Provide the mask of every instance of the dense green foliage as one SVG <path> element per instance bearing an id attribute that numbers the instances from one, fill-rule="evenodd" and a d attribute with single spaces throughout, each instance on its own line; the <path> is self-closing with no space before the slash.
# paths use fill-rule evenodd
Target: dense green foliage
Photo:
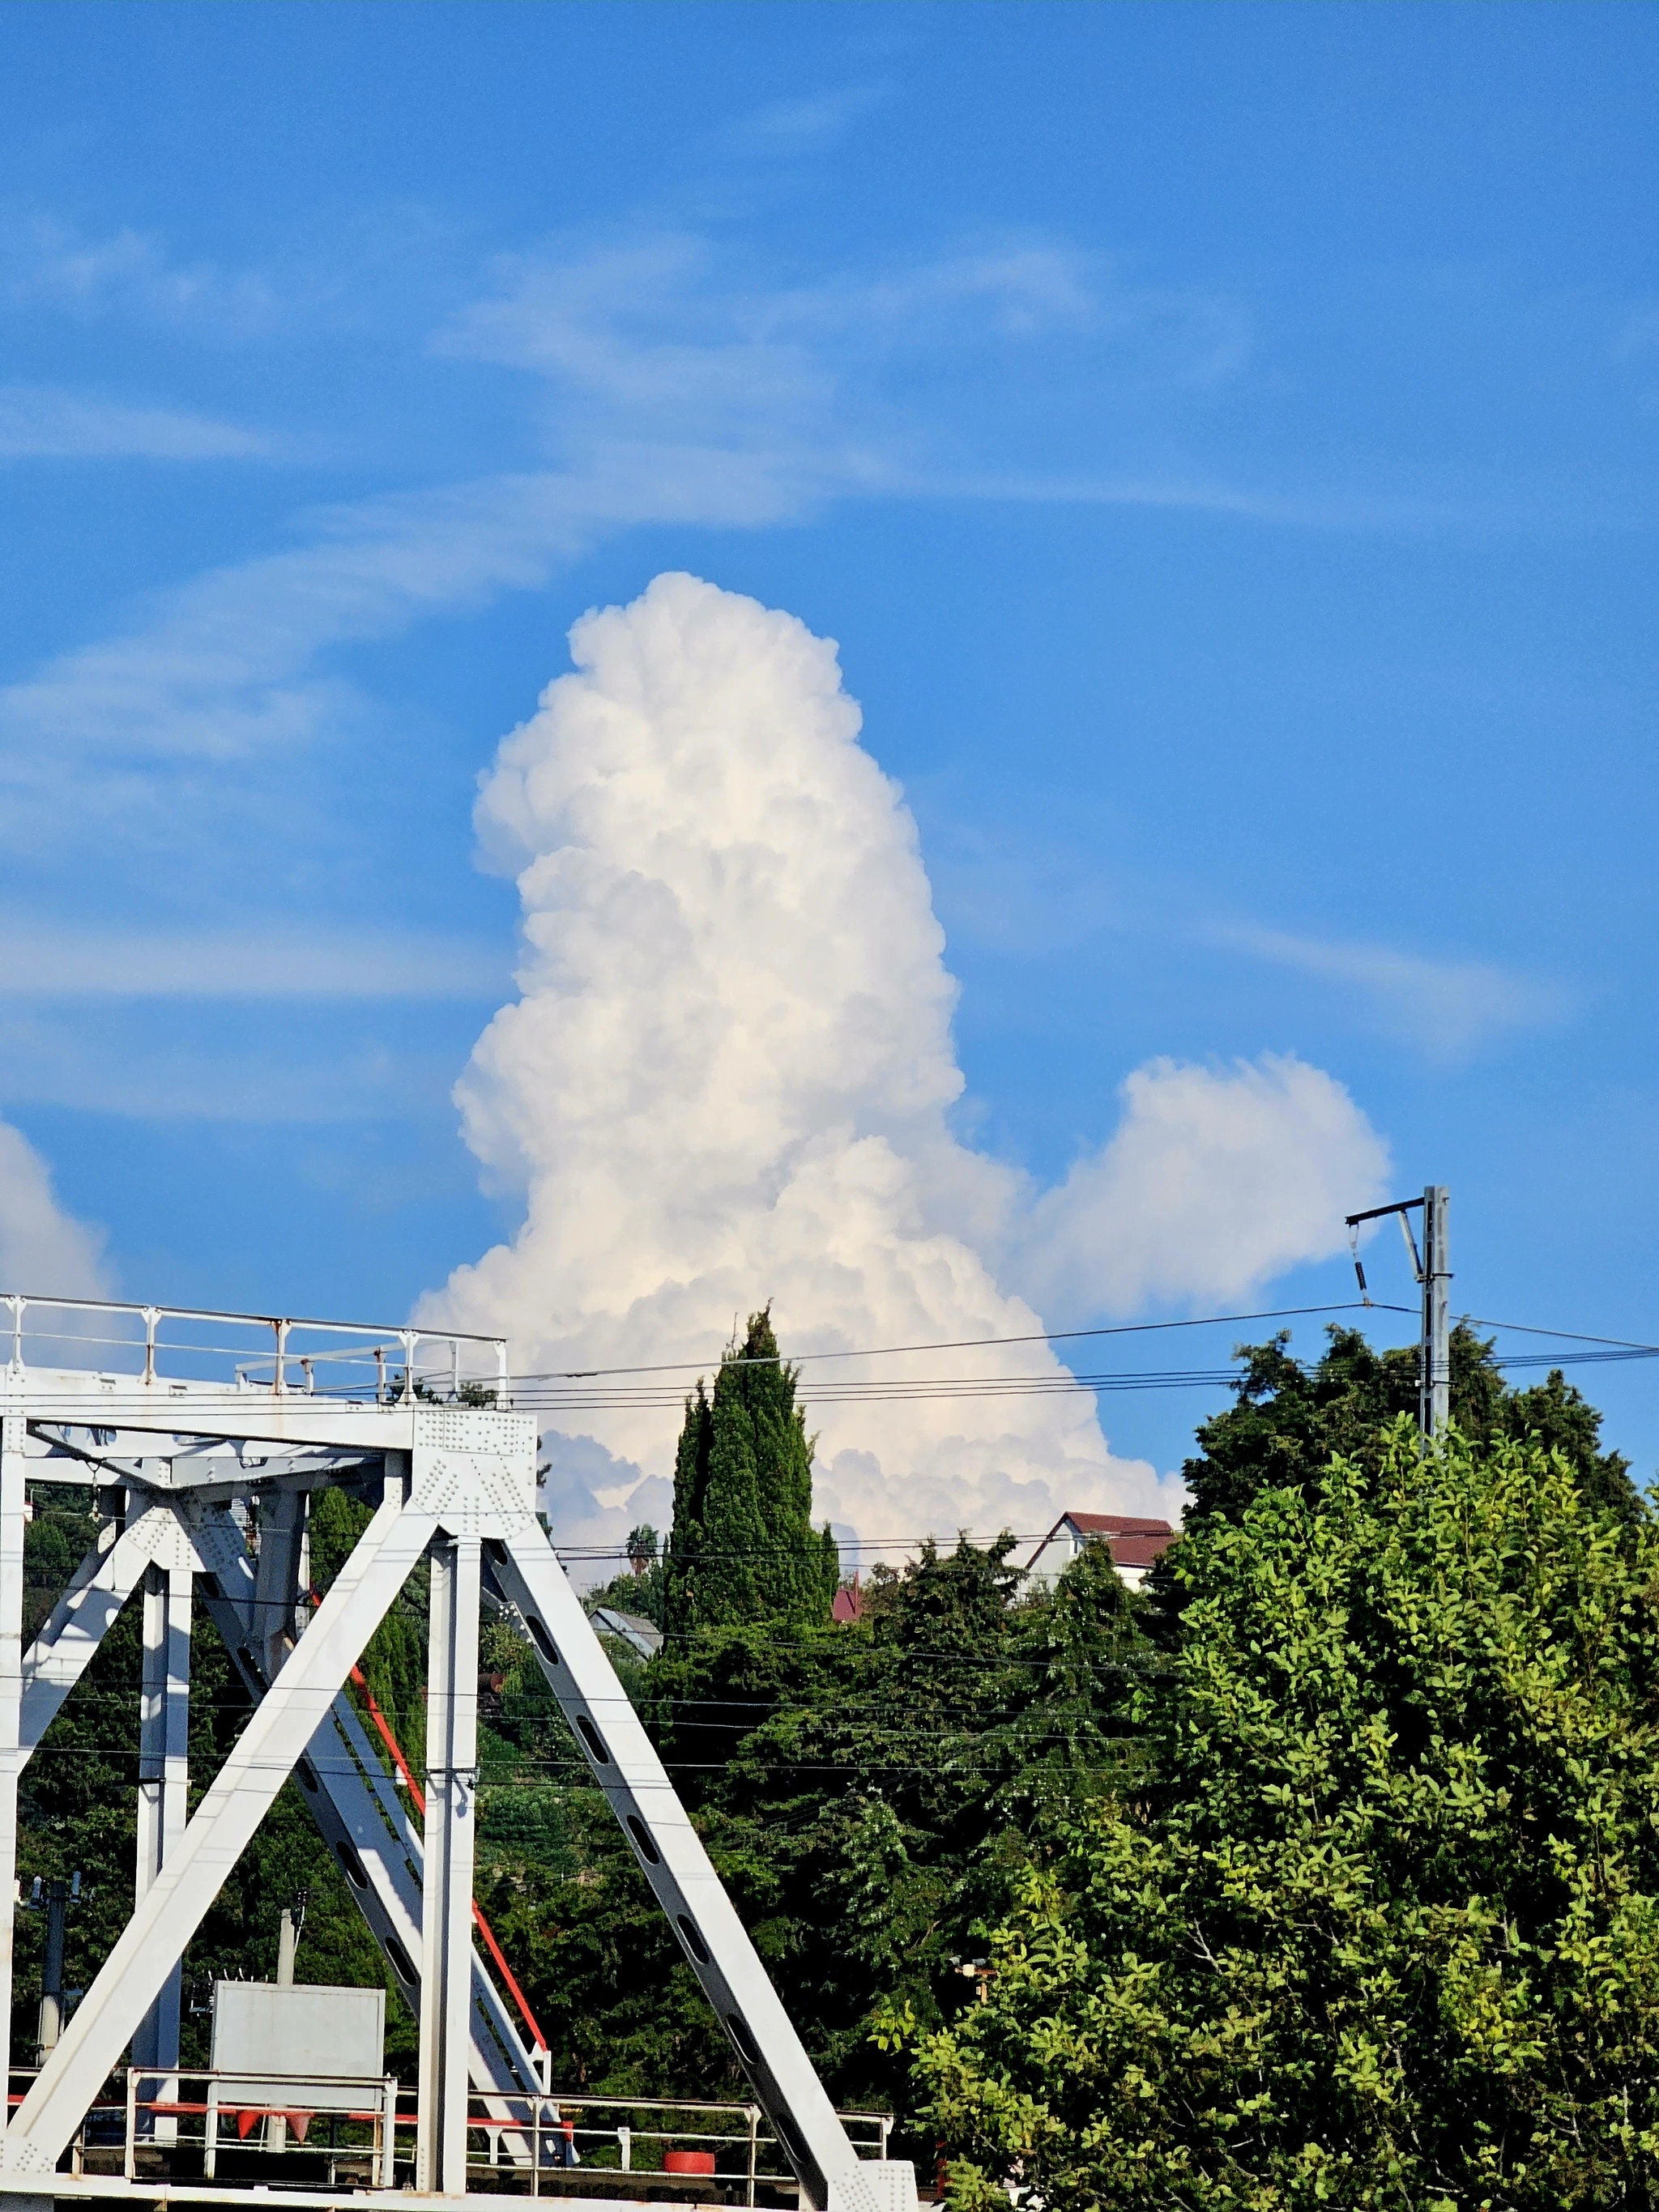
<path id="1" fill-rule="evenodd" d="M 895 2147 L 929 2168 L 941 2143 L 962 2212 L 1032 2189 L 1054 2212 L 1121 2206 L 1210 2212 L 1647 2204 L 1659 2194 L 1659 1537 L 1588 1405 L 1559 1376 L 1513 1391 L 1477 1337 L 1454 1337 L 1454 1406 L 1464 1430 L 1425 1461 L 1402 1413 L 1415 1406 L 1415 1353 L 1376 1352 L 1346 1330 L 1306 1367 L 1279 1340 L 1249 1352 L 1237 1401 L 1199 1431 L 1188 1534 L 1167 1556 L 1152 1601 L 1130 1597 L 1103 1547 L 1087 1549 L 1052 1589 L 1027 1590 L 1001 1543 L 923 1550 L 902 1571 L 874 1571 L 857 1624 L 830 1625 L 835 1547 L 811 1527 L 811 1445 L 765 1313 L 686 1409 L 671 1538 L 637 1528 L 608 1601 L 666 1628 L 656 1660 L 614 1650 L 620 1674 L 837 2102 L 912 2113 Z M 485 1619 L 477 1889 L 550 2037 L 557 2084 L 594 2093 L 744 2096 L 732 2057 L 508 1610 Z M 21 1872 L 84 1871 L 87 1897 L 70 1917 L 70 1980 L 88 1981 L 130 1906 L 138 1622 L 129 1607 L 27 1772 Z M 379 1982 L 379 1957 L 290 1785 L 215 1904 L 187 1957 L 186 1996 L 199 2008 L 216 1974 L 270 1972 L 280 1907 L 307 1891 L 301 1978 Z M 427 1588 L 416 1575 L 363 1656 L 368 1692 L 422 1766 Z M 206 1787 L 247 1711 L 226 1655 L 198 1619 L 191 1790 Z M 93 1533 L 88 1502 L 64 1494 L 28 1530 L 31 1627 Z M 314 1504 L 313 1580 L 325 1587 L 368 1518 L 363 1504 L 332 1491 Z M 17 2045 L 32 2042 L 40 1915 L 21 1925 Z M 411 2070 L 415 2024 L 389 2003 L 389 2063 Z M 205 2012 L 191 2011 L 186 2057 L 203 2056 Z"/>
<path id="2" fill-rule="evenodd" d="M 904 2104 L 903 2066 L 870 2039 L 875 2014 L 900 1996 L 926 2020 L 944 2020 L 973 1996 L 961 1966 L 981 1948 L 976 1928 L 1010 1902 L 1024 1831 L 1038 1804 L 1059 1809 L 1124 1784 L 1135 1770 L 1126 1714 L 1127 1692 L 1146 1656 L 1127 1593 L 1102 1553 L 1085 1553 L 1053 1592 L 1021 1603 L 1003 1545 L 986 1552 L 964 1544 L 944 1555 L 929 1547 L 902 1574 L 878 1576 L 867 1619 L 855 1627 L 755 1624 L 675 1640 L 651 1666 L 625 1668 L 627 1681 L 713 1856 L 838 2100 Z M 528 1655 L 504 1685 L 481 1794 L 487 1909 L 523 1968 L 561 2080 L 623 2092 L 744 2094 L 728 2050 L 612 1820 L 581 1782 L 579 1761 Z"/>
<path id="3" fill-rule="evenodd" d="M 1213 1513 L 1237 1519 L 1259 1490 L 1267 1486 L 1305 1488 L 1316 1482 L 1334 1456 L 1376 1468 L 1396 1419 L 1418 1413 L 1419 1352 L 1415 1346 L 1378 1352 L 1355 1329 L 1332 1325 L 1323 1356 L 1310 1369 L 1288 1355 L 1288 1334 L 1239 1351 L 1245 1367 L 1233 1404 L 1197 1429 L 1198 1452 L 1182 1468 L 1191 1498 L 1185 1520 L 1188 1528 Z M 1639 1509 L 1624 1457 L 1600 1449 L 1600 1415 L 1556 1370 L 1531 1389 L 1510 1389 L 1494 1360 L 1492 1343 L 1459 1323 L 1450 1335 L 1451 1419 L 1465 1437 L 1478 1444 L 1536 1437 L 1545 1447 L 1562 1454 L 1588 1498 L 1633 1521 Z"/>
<path id="4" fill-rule="evenodd" d="M 663 1622 L 672 1634 L 764 1620 L 818 1622 L 827 1620 L 838 1576 L 838 1553 L 828 1527 L 816 1533 L 811 1527 L 811 1444 L 795 1401 L 797 1373 L 781 1360 L 768 1310 L 751 1316 L 745 1339 L 724 1354 L 711 1396 L 701 1381 L 687 1405 L 676 1459 L 673 1529 L 663 1591 Z"/>
<path id="5" fill-rule="evenodd" d="M 1143 1699 L 1158 1769 L 1154 1786 L 1056 1826 L 1053 1858 L 1035 1857 L 996 1942 L 988 2002 L 919 2045 L 935 2120 L 956 2147 L 955 2201 L 974 2206 L 1015 2176 L 1052 2207 L 1176 2206 L 1255 2212 L 1322 2203 L 1406 2208 L 1649 2204 L 1659 2176 L 1659 1538 L 1587 1503 L 1577 1470 L 1534 1443 L 1449 1442 L 1427 1459 L 1402 1421 L 1365 1466 L 1338 1460 L 1316 1485 L 1261 1489 L 1235 1517 L 1212 1512 L 1177 1547 L 1174 1571 L 1187 1596 L 1182 1649 L 1161 1695 Z"/>

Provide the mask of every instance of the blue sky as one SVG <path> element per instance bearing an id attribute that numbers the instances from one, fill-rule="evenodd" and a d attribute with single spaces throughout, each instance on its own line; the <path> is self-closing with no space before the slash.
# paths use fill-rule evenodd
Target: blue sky
<path id="1" fill-rule="evenodd" d="M 515 1198 L 483 1193 L 449 1094 L 483 1024 L 512 992 L 515 890 L 476 865 L 470 807 L 498 743 L 567 666 L 572 621 L 684 569 L 834 637 L 869 749 L 913 807 L 954 976 L 964 1136 L 1047 1185 L 1111 1128 L 1125 1077 L 1159 1056 L 1213 1066 L 1288 1053 L 1330 1074 L 1389 1146 L 1399 1189 L 1453 1187 L 1458 1304 L 1480 1314 L 1651 1339 L 1655 1316 L 1654 502 L 1659 390 L 1655 15 L 1632 7 L 754 5 L 8 5 L 0 131 L 0 1109 L 49 1164 L 64 1209 L 100 1227 L 125 1294 L 390 1317 L 515 1226 Z M 1639 1367 L 1588 1372 L 1614 1438 L 1647 1475 L 1659 1462 L 1659 1389 Z M 1196 1402 L 1159 1395 L 1109 1407 L 1113 1449 L 1174 1464 Z M 1345 1257 L 1287 1268 L 1266 1285 L 1272 1304 L 1346 1295 Z"/>

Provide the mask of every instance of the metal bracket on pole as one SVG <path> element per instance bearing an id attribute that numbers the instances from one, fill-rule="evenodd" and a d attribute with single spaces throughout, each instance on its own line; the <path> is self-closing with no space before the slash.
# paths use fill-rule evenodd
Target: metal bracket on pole
<path id="1" fill-rule="evenodd" d="M 1419 1412 L 1419 1430 L 1425 1441 L 1443 1433 L 1450 1421 L 1449 1188 L 1430 1185 L 1420 1199 L 1391 1202 L 1345 1217 L 1352 1237 L 1360 1224 L 1392 1215 L 1398 1218 L 1421 1292 Z M 1424 1212 L 1424 1245 L 1420 1256 L 1407 1218 L 1419 1206 Z M 1364 1291 L 1364 1271 L 1359 1271 L 1360 1287 Z"/>

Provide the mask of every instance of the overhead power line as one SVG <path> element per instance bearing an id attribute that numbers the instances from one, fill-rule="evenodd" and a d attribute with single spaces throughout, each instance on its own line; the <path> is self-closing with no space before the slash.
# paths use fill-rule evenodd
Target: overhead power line
<path id="1" fill-rule="evenodd" d="M 939 1340 L 792 1355 L 784 1364 L 793 1366 L 826 1360 L 894 1356 L 922 1352 L 985 1348 L 1056 1342 L 1342 1312 L 1371 1310 L 1412 1313 L 1415 1308 L 1356 1300 L 1293 1308 L 1205 1316 L 1151 1323 L 1123 1324 L 967 1340 Z M 708 1366 L 708 1361 L 679 1361 L 572 1370 L 545 1370 L 514 1377 L 517 1382 L 597 1380 L 613 1376 L 695 1372 Z M 771 1358 L 750 1358 L 736 1355 L 723 1356 L 720 1364 L 773 1366 L 781 1363 Z"/>

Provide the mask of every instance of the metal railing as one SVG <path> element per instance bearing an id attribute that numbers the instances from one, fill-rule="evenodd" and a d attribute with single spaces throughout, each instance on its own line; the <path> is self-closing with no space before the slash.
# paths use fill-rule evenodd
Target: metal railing
<path id="1" fill-rule="evenodd" d="M 453 1402 L 506 1405 L 510 1385 L 506 1340 L 420 1328 L 12 1293 L 0 1297 L 9 1352 L 8 1373 L 14 1382 L 40 1370 L 89 1372 L 108 1388 L 170 1389 L 182 1395 L 211 1388 L 273 1395 L 320 1395 L 356 1403 L 408 1402 L 416 1397 Z"/>
<path id="2" fill-rule="evenodd" d="M 68 2153 L 70 2173 L 118 2173 L 131 2183 L 163 2173 L 176 2182 L 197 2176 L 221 2185 L 282 2184 L 283 2166 L 326 2164 L 328 2185 L 383 2191 L 413 2185 L 418 2112 L 416 2093 L 392 2078 L 128 2068 L 112 2076 L 88 2114 Z M 468 2095 L 468 2191 L 538 2197 L 627 2191 L 624 2175 L 657 2202 L 684 2198 L 748 2207 L 796 2197 L 799 2187 L 759 2106 L 751 2103 L 611 2097 L 582 2092 L 476 2092 Z M 845 2111 L 838 2114 L 860 2157 L 885 2158 L 894 2118 L 884 2113 Z M 34 2069 L 12 2069 L 9 2104 L 15 2109 L 34 2078 Z"/>
<path id="3" fill-rule="evenodd" d="M 70 2174 L 118 2173 L 130 2183 L 163 2172 L 170 2178 L 219 2179 L 226 2151 L 241 2152 L 245 2166 L 286 2157 L 326 2162 L 328 2185 L 394 2188 L 399 2087 L 395 2077 L 232 2072 L 222 2069 L 128 2068 L 112 2076 L 85 2116 L 67 2154 Z M 13 2068 L 8 2100 L 13 2111 L 22 2103 L 37 2070 Z"/>
<path id="4" fill-rule="evenodd" d="M 653 2197 L 676 2191 L 707 2197 L 711 2185 L 722 2202 L 755 2207 L 760 2191 L 793 2195 L 797 2182 L 757 2104 L 613 2097 L 583 2092 L 554 2092 L 538 2098 L 504 2100 L 478 2092 L 468 2099 L 468 2173 L 493 2188 L 548 2194 L 556 2177 L 574 2168 L 590 2176 L 649 2176 Z M 839 2116 L 860 2155 L 884 2158 L 893 2118 L 885 2113 L 841 2112 Z"/>

